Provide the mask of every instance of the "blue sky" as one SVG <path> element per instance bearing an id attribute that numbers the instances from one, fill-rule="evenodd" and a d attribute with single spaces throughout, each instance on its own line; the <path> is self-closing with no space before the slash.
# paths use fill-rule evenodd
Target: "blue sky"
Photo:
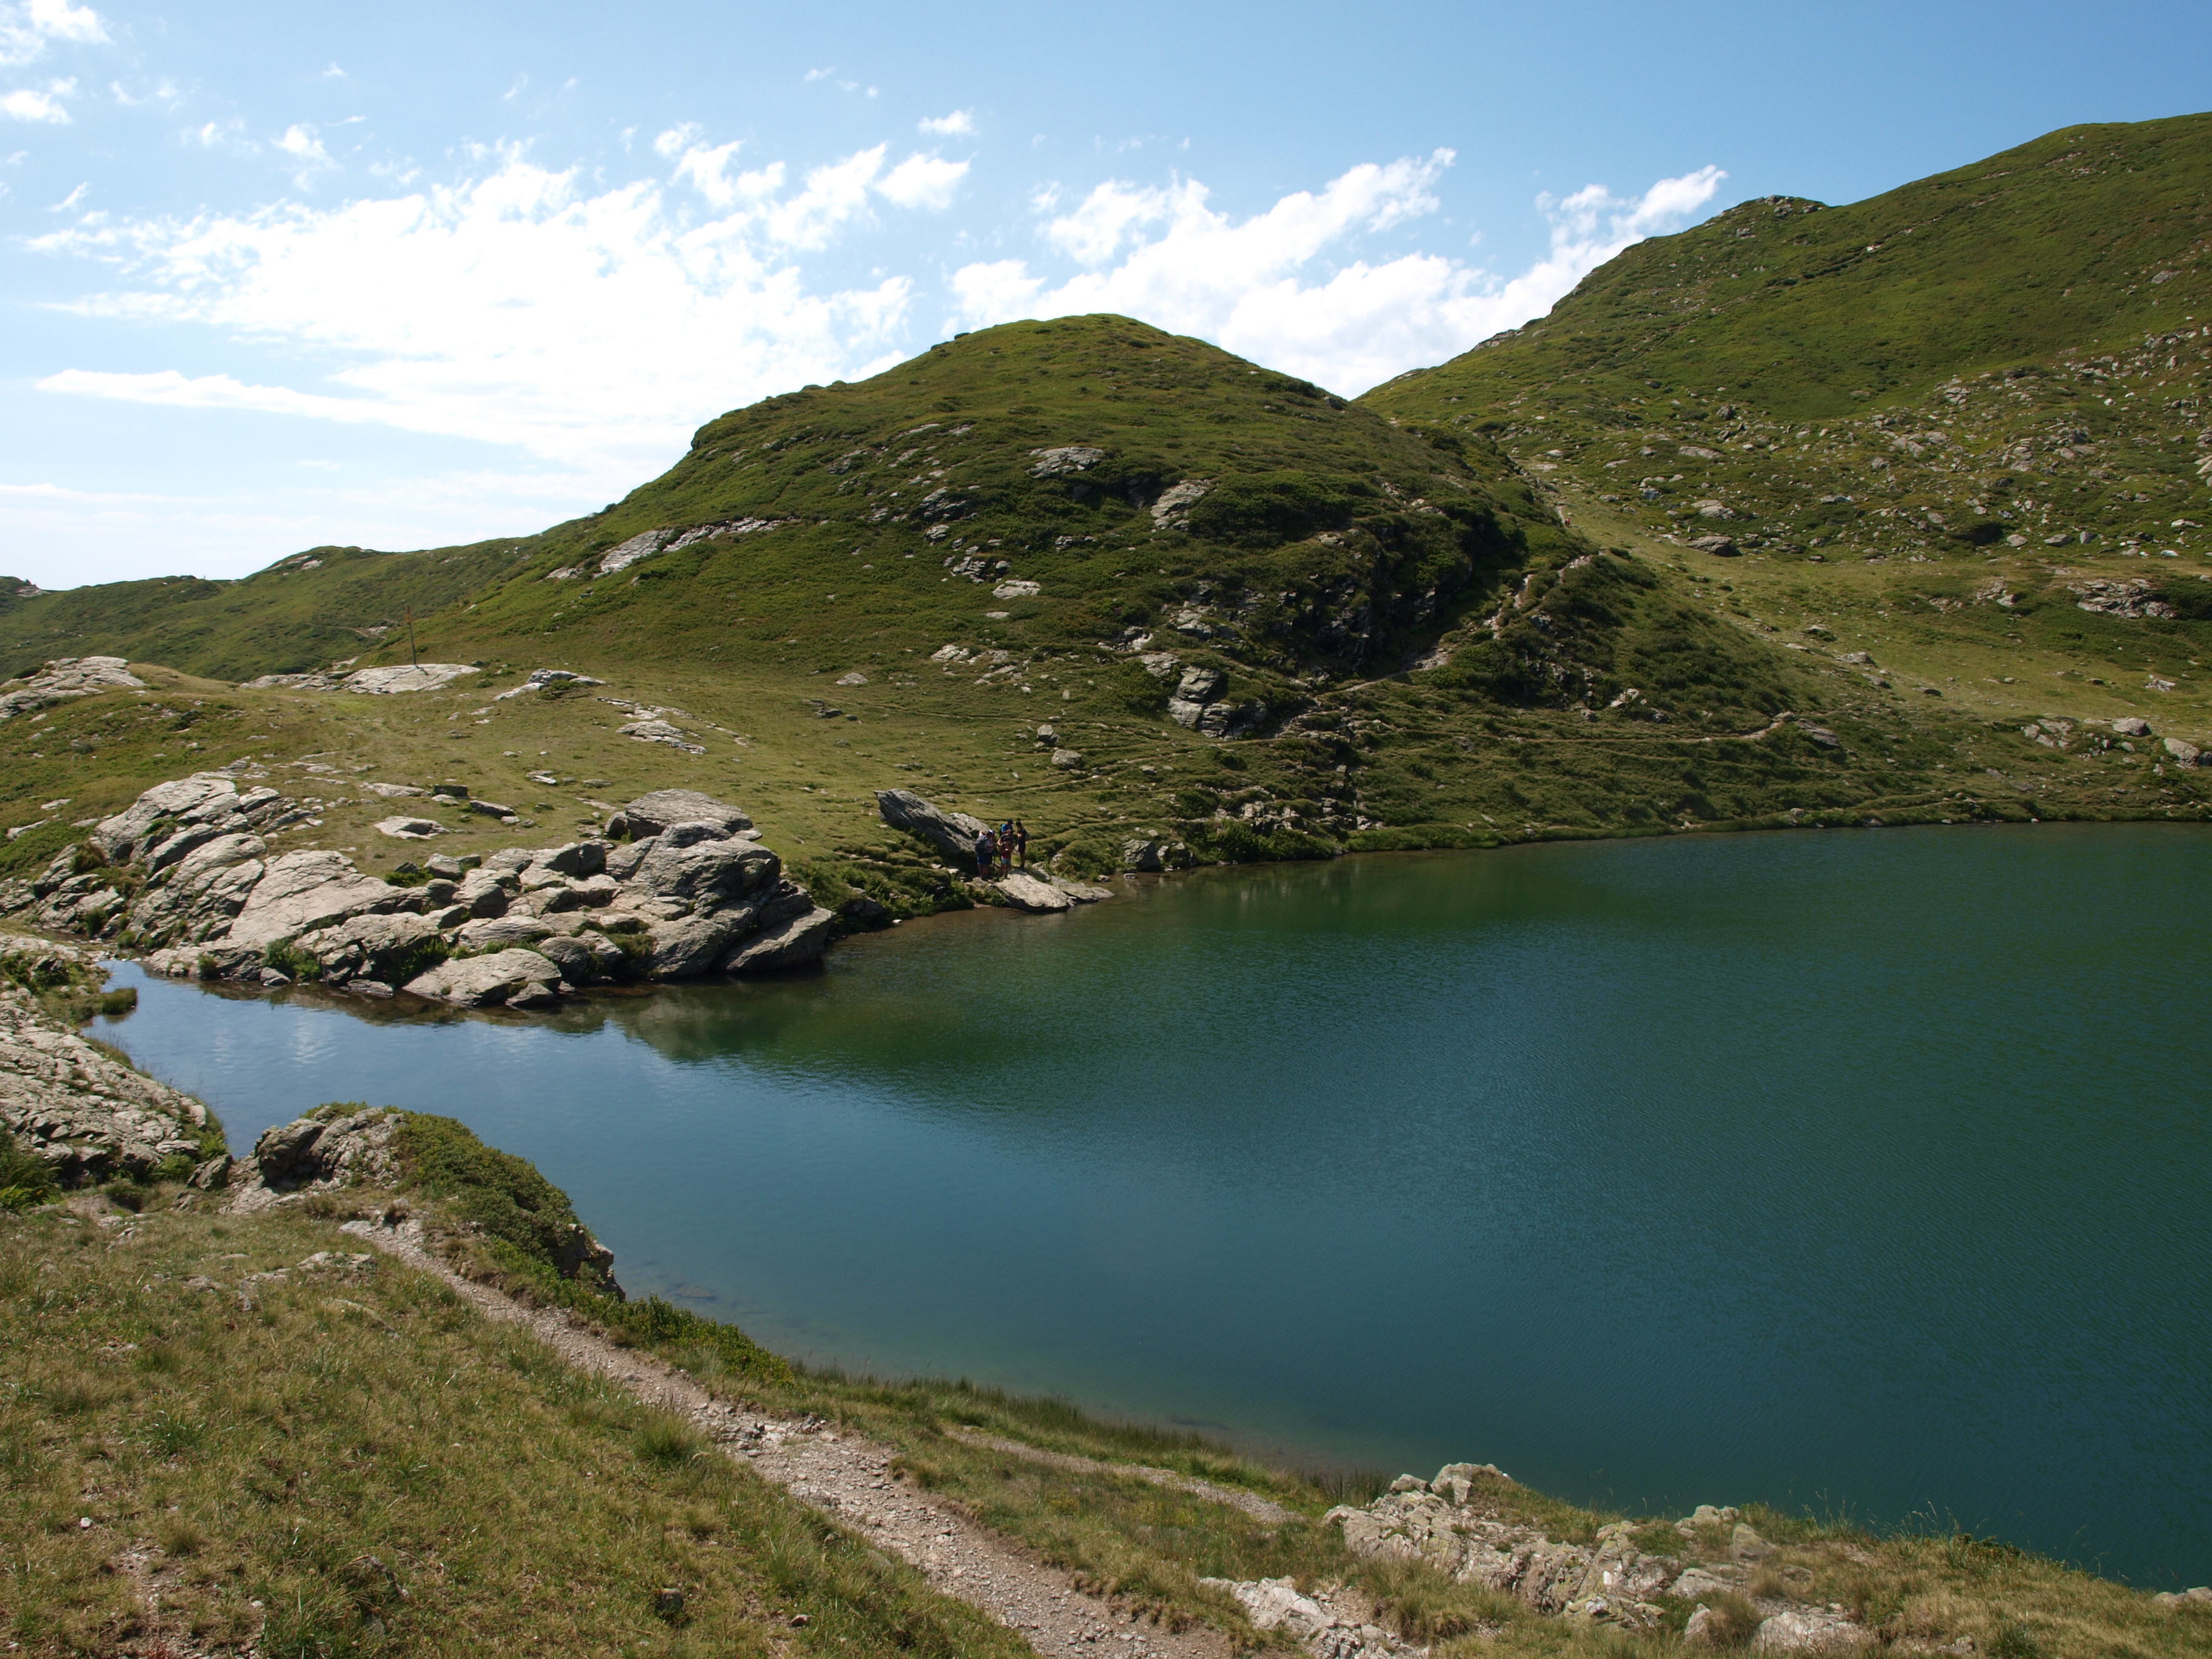
<path id="1" fill-rule="evenodd" d="M 2211 106 L 2212 7 L 2171 5 L 1522 5 L 714 6 L 119 4 L 0 0 L 0 569 L 50 586 L 180 573 L 234 576 L 319 542 L 405 549 L 526 532 L 605 503 L 669 465 L 702 420 L 775 391 L 872 372 L 960 329 L 1025 314 L 1118 309 L 1352 393 L 1538 314 L 1620 246 L 1777 191 L 1849 202 L 2074 123 L 2174 115 Z"/>

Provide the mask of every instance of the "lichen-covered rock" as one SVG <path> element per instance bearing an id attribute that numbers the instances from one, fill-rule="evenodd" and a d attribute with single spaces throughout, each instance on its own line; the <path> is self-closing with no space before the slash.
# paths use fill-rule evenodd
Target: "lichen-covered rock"
<path id="1" fill-rule="evenodd" d="M 167 1167 L 180 1173 L 205 1158 L 209 1117 L 202 1103 L 132 1069 L 92 1046 L 71 1027 L 40 1010 L 27 994 L 11 986 L 0 989 L 0 1123 L 47 1163 L 60 1185 L 70 1186 L 119 1175 L 144 1177 Z"/>
<path id="2" fill-rule="evenodd" d="M 443 954 L 443 941 L 436 927 L 422 915 L 403 912 L 356 917 L 337 926 L 301 935 L 293 947 L 320 962 L 326 982 L 339 983 L 361 976 L 386 984 L 414 977 L 428 957 Z"/>
<path id="3" fill-rule="evenodd" d="M 1486 1499 L 1509 1479 L 1489 1465 L 1448 1464 L 1430 1483 L 1407 1477 L 1364 1509 L 1340 1505 L 1324 1519 L 1340 1527 L 1346 1548 L 1356 1556 L 1423 1562 L 1453 1579 L 1515 1596 L 1540 1612 L 1602 1619 L 1639 1628 L 1655 1625 L 1661 1613 L 1653 1601 L 1678 1575 L 1676 1560 L 1644 1554 L 1633 1545 L 1626 1524 L 1601 1528 L 1589 1547 L 1553 1540 L 1537 1529 L 1500 1518 Z"/>
<path id="4" fill-rule="evenodd" d="M 40 672 L 12 680 L 0 695 L 0 720 L 111 689 L 143 689 L 145 683 L 131 673 L 125 659 L 106 656 L 50 659 Z"/>

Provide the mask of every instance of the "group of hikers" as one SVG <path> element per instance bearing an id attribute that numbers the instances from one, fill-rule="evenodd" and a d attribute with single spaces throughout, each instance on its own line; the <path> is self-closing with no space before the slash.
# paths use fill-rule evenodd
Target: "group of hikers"
<path id="1" fill-rule="evenodd" d="M 1025 825 L 1018 820 L 1007 820 L 993 828 L 987 827 L 976 841 L 974 850 L 980 879 L 989 879 L 1018 868 L 1025 869 L 1028 834 Z"/>

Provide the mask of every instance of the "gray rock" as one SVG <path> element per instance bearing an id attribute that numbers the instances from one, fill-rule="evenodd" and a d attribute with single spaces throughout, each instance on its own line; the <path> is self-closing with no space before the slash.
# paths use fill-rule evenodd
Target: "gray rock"
<path id="1" fill-rule="evenodd" d="M 653 922 L 647 928 L 652 951 L 646 965 L 655 977 L 675 979 L 696 976 L 710 971 L 726 958 L 732 945 L 754 930 L 757 917 L 751 908 L 739 908 Z"/>
<path id="2" fill-rule="evenodd" d="M 1054 749 L 1050 757 L 1050 763 L 1055 769 L 1072 770 L 1079 769 L 1082 766 L 1084 757 L 1080 752 L 1064 748 Z"/>
<path id="3" fill-rule="evenodd" d="M 469 872 L 481 865 L 481 856 L 477 854 L 455 855 L 441 854 L 431 856 L 424 861 L 424 866 L 431 875 L 451 881 L 458 881 Z"/>
<path id="4" fill-rule="evenodd" d="M 422 817 L 401 816 L 388 817 L 378 822 L 374 827 L 377 832 L 388 837 L 405 840 L 423 839 L 444 833 L 444 827 L 435 820 Z"/>
<path id="5" fill-rule="evenodd" d="M 1728 536 L 1716 533 L 1693 538 L 1686 544 L 1692 549 L 1715 556 L 1728 557 L 1737 556 L 1741 550 L 1735 539 Z"/>
<path id="6" fill-rule="evenodd" d="M 480 868 L 489 875 L 519 878 L 533 862 L 535 855 L 531 850 L 520 848 L 501 848 L 486 857 Z"/>
<path id="7" fill-rule="evenodd" d="M 0 720 L 110 689 L 143 689 L 144 683 L 129 672 L 127 660 L 106 655 L 49 660 L 41 671 L 9 682 L 10 688 L 0 698 Z"/>
<path id="8" fill-rule="evenodd" d="M 511 903 L 507 887 L 496 873 L 479 870 L 470 873 L 456 888 L 453 902 L 465 907 L 472 917 L 495 918 L 505 915 Z"/>
<path id="9" fill-rule="evenodd" d="M 1026 872 L 1016 871 L 992 884 L 1016 908 L 1032 914 L 1061 913 L 1073 908 L 1074 900 L 1048 883 Z"/>
<path id="10" fill-rule="evenodd" d="M 405 912 L 356 917 L 335 927 L 303 934 L 294 942 L 294 949 L 313 956 L 324 965 L 325 979 L 342 983 L 364 975 L 374 981 L 388 981 L 416 962 L 440 930 L 423 915 Z"/>
<path id="11" fill-rule="evenodd" d="M 1771 1558 L 1775 1553 L 1775 1547 L 1747 1524 L 1739 1523 L 1733 1528 L 1729 1547 L 1730 1559 L 1744 1563 L 1754 1563 Z"/>
<path id="12" fill-rule="evenodd" d="M 225 812 L 237 810 L 235 782 L 226 775 L 203 773 L 156 785 L 142 793 L 131 806 L 94 826 L 88 838 L 112 864 L 130 863 L 157 839 L 155 832 L 160 826 L 221 797 Z"/>
<path id="13" fill-rule="evenodd" d="M 754 843 L 732 838 L 718 825 L 708 823 L 687 823 L 672 826 L 658 836 L 654 846 L 629 878 L 629 885 L 648 896 L 686 900 L 702 908 L 727 904 L 774 884 L 781 875 L 781 861 L 774 853 Z"/>
<path id="14" fill-rule="evenodd" d="M 657 836 L 641 838 L 629 844 L 613 847 L 606 855 L 606 873 L 617 882 L 628 881 L 658 843 Z"/>
<path id="15" fill-rule="evenodd" d="M 226 933 L 228 942 L 239 947 L 262 948 L 360 915 L 387 913 L 399 908 L 409 892 L 357 871 L 343 854 L 325 851 L 298 851 L 270 860 Z"/>
<path id="16" fill-rule="evenodd" d="M 12 985 L 0 986 L 0 1127 L 16 1136 L 67 1187 L 124 1175 L 144 1176 L 172 1158 L 198 1164 L 204 1157 L 198 1135 L 207 1126 L 206 1110 L 199 1103 L 136 1071 L 94 1047 L 71 1026 L 43 1012 L 26 993 Z M 35 977 L 41 960 L 54 969 L 96 967 L 96 953 L 59 944 L 33 940 L 35 954 L 11 951 L 11 961 Z"/>
<path id="17" fill-rule="evenodd" d="M 537 951 L 512 947 L 489 955 L 455 959 L 428 970 L 402 988 L 410 994 L 466 1007 L 478 1007 L 507 1002 L 529 984 L 558 985 L 562 976 L 557 965 Z"/>
<path id="18" fill-rule="evenodd" d="M 2168 737 L 2163 740 L 2163 746 L 2172 758 L 2182 767 L 2196 768 L 2203 764 L 2202 752 L 2197 746 L 2175 738 Z"/>
<path id="19" fill-rule="evenodd" d="M 976 841 L 989 827 L 981 820 L 967 814 L 944 811 L 912 792 L 902 788 L 877 792 L 879 812 L 884 823 L 894 829 L 921 836 L 952 858 L 973 863 Z"/>
<path id="20" fill-rule="evenodd" d="M 469 920 L 458 929 L 457 939 L 461 950 L 481 952 L 501 950 L 513 945 L 534 945 L 558 931 L 553 925 L 532 916 L 510 914 L 497 917 Z"/>
<path id="21" fill-rule="evenodd" d="M 353 1113 L 328 1108 L 267 1130 L 256 1141 L 252 1159 L 252 1189 L 241 1193 L 236 1207 L 258 1208 L 273 1196 L 313 1188 L 326 1189 L 361 1184 L 392 1185 L 399 1179 L 399 1168 L 390 1146 L 402 1120 L 398 1112 L 379 1107 Z"/>
<path id="22" fill-rule="evenodd" d="M 1763 1620 L 1750 1644 L 1753 1652 L 1825 1654 L 1851 1653 L 1874 1645 L 1877 1639 L 1874 1632 L 1840 1613 L 1820 1608 L 1790 1608 Z"/>
<path id="23" fill-rule="evenodd" d="M 726 836 L 753 828 L 753 821 L 743 809 L 691 789 L 665 789 L 648 793 L 634 799 L 621 811 L 627 835 L 634 841 L 657 835 L 676 824 L 705 823 L 718 826 Z M 591 873 L 587 869 L 576 873 Z"/>
<path id="24" fill-rule="evenodd" d="M 2147 738 L 2154 735 L 2148 721 L 2139 717 L 2124 716 L 2112 720 L 2112 728 L 2115 733 L 2121 736 Z"/>
<path id="25" fill-rule="evenodd" d="M 1055 889 L 1078 902 L 1085 903 L 1098 902 L 1114 896 L 1112 890 L 1106 887 L 1073 881 L 1056 875 L 1047 875 L 1044 878 Z"/>
<path id="26" fill-rule="evenodd" d="M 603 842 L 592 841 L 569 844 L 538 853 L 532 866 L 568 878 L 591 877 L 605 871 L 608 845 Z"/>
<path id="27" fill-rule="evenodd" d="M 753 974 L 792 969 L 817 961 L 835 936 L 836 916 L 829 910 L 815 906 L 801 915 L 760 932 L 723 961 L 724 971 L 733 974 Z"/>
<path id="28" fill-rule="evenodd" d="M 625 958 L 623 951 L 602 935 L 587 933 L 573 935 L 556 935 L 543 939 L 534 947 L 557 966 L 565 979 L 574 985 L 592 984 L 613 976 Z"/>

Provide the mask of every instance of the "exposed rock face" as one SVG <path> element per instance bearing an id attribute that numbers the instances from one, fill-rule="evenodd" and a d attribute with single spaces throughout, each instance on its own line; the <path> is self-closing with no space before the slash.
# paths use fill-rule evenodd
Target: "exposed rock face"
<path id="1" fill-rule="evenodd" d="M 35 880 L 0 884 L 0 910 L 35 909 L 42 927 L 105 937 L 149 951 L 149 966 L 175 977 L 240 977 L 276 985 L 301 977 L 379 997 L 395 988 L 464 1006 L 541 1007 L 579 985 L 619 978 L 771 970 L 812 959 L 832 936 L 805 889 L 788 880 L 742 809 L 692 790 L 664 790 L 641 796 L 619 815 L 623 828 L 652 832 L 624 846 L 594 841 L 428 860 L 432 878 L 418 887 L 402 887 L 362 872 L 337 851 L 301 849 L 271 857 L 261 830 L 283 826 L 301 806 L 270 788 L 240 793 L 228 773 L 205 773 L 156 785 L 91 832 L 92 866 L 79 873 L 77 849 L 63 854 Z M 625 950 L 615 935 L 642 935 L 643 950 Z M 118 878 L 118 866 L 143 870 L 143 884 Z"/>
<path id="2" fill-rule="evenodd" d="M 398 1163 L 390 1146 L 402 1119 L 391 1109 L 373 1109 L 331 1119 L 314 1114 L 267 1130 L 256 1140 L 252 1158 L 252 1173 L 268 1191 L 280 1194 L 311 1187 L 329 1188 L 360 1184 L 395 1185 L 400 1176 Z"/>
<path id="3" fill-rule="evenodd" d="M 394 695 L 434 690 L 479 671 L 470 665 L 426 663 L 361 669 L 343 681 L 343 690 L 368 695 Z"/>
<path id="4" fill-rule="evenodd" d="M 1238 1582 L 1208 1577 L 1200 1581 L 1205 1586 L 1230 1592 L 1244 1608 L 1255 1626 L 1265 1631 L 1285 1630 L 1318 1659 L 1389 1659 L 1424 1654 L 1426 1650 L 1411 1646 L 1373 1621 L 1373 1610 L 1342 1586 L 1329 1586 L 1310 1596 L 1298 1592 L 1294 1578 L 1282 1578 Z"/>
<path id="5" fill-rule="evenodd" d="M 143 1177 L 166 1164 L 200 1161 L 207 1113 L 199 1103 L 128 1067 L 94 1048 L 70 1026 L 40 1011 L 27 994 L 11 986 L 0 988 L 0 1123 L 46 1163 L 60 1185 L 71 1186 L 123 1175 Z M 21 941 L 24 948 L 88 966 L 91 956 L 38 941 Z"/>
<path id="6" fill-rule="evenodd" d="M 550 959 L 530 949 L 511 948 L 489 954 L 445 962 L 403 986 L 410 994 L 471 1008 L 494 1006 L 536 1006 L 562 981 L 560 969 Z"/>
<path id="7" fill-rule="evenodd" d="M 1363 1509 L 1339 1505 L 1324 1520 L 1340 1526 L 1346 1547 L 1354 1555 L 1421 1562 L 1455 1580 L 1516 1597 L 1539 1612 L 1645 1631 L 1656 1629 L 1662 1616 L 1662 1595 L 1690 1602 L 1725 1591 L 1744 1594 L 1758 1565 L 1778 1553 L 1775 1547 L 1738 1519 L 1736 1510 L 1703 1506 L 1675 1524 L 1686 1557 L 1701 1553 L 1715 1559 L 1695 1562 L 1639 1550 L 1626 1522 L 1601 1527 L 1588 1546 L 1560 1542 L 1504 1516 L 1497 1501 L 1508 1494 L 1513 1483 L 1492 1466 L 1461 1463 L 1445 1466 L 1431 1481 L 1401 1475 L 1389 1492 Z M 1843 1653 L 1873 1644 L 1875 1636 L 1837 1606 L 1814 1607 L 1778 1601 L 1754 1603 L 1765 1617 L 1753 1645 L 1767 1651 Z M 1694 1646 L 1709 1622 L 1692 1614 L 1684 1636 Z"/>
<path id="8" fill-rule="evenodd" d="M 93 656 L 49 660 L 41 671 L 12 682 L 0 696 L 0 720 L 110 689 L 143 689 L 145 683 L 129 672 L 126 659 Z"/>
<path id="9" fill-rule="evenodd" d="M 754 828 L 752 820 L 742 809 L 694 790 L 666 789 L 647 793 L 628 804 L 619 815 L 620 823 L 610 821 L 610 833 L 638 840 L 657 836 L 678 823 L 708 823 L 718 827 L 726 836 Z"/>
<path id="10" fill-rule="evenodd" d="M 882 819 L 893 829 L 921 835 L 951 857 L 973 863 L 976 841 L 989 828 L 982 820 L 963 813 L 945 811 L 911 791 L 894 789 L 876 793 Z"/>
<path id="11" fill-rule="evenodd" d="M 725 971 L 734 973 L 756 973 L 785 970 L 817 962 L 835 936 L 836 915 L 815 906 L 800 916 L 762 933 L 730 956 L 723 964 Z"/>

